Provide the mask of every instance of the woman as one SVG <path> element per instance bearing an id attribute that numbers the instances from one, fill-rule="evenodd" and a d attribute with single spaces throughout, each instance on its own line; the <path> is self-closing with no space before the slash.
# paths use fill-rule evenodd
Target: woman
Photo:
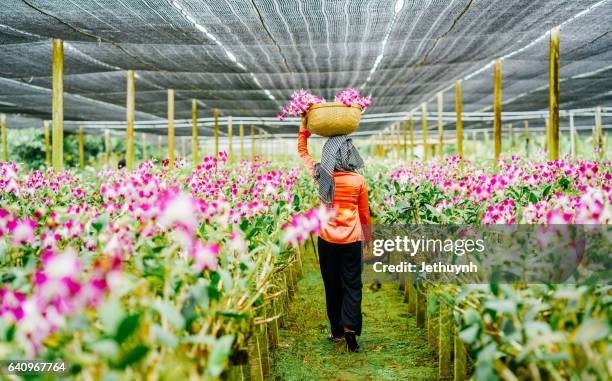
<path id="1" fill-rule="evenodd" d="M 367 187 L 364 177 L 356 172 L 364 166 L 363 160 L 352 143 L 352 139 L 345 135 L 332 137 L 327 140 L 323 148 L 321 163 L 316 163 L 308 152 L 307 139 L 311 134 L 305 127 L 305 120 L 298 133 L 298 152 L 307 169 L 318 183 L 320 199 L 327 207 L 335 210 L 335 217 L 320 233 L 318 240 L 318 248 L 321 272 L 325 288 L 327 312 L 331 328 L 330 340 L 336 341 L 344 337 L 349 351 L 354 352 L 360 348 L 355 337 L 361 335 L 362 321 L 361 307 L 362 293 L 362 240 L 369 241 L 369 232 L 370 218 Z"/>

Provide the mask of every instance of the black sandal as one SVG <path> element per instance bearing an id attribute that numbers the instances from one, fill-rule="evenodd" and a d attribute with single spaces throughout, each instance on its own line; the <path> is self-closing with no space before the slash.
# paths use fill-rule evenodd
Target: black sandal
<path id="1" fill-rule="evenodd" d="M 353 331 L 348 331 L 344 333 L 344 337 L 346 341 L 347 349 L 350 352 L 358 352 L 360 347 L 359 346 L 357 341 L 355 332 Z"/>

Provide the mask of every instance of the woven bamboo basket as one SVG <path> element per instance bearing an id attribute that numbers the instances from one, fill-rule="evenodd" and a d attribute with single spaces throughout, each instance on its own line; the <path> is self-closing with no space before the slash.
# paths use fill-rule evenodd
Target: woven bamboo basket
<path id="1" fill-rule="evenodd" d="M 306 128 L 313 133 L 324 137 L 328 137 L 340 135 L 347 135 L 355 131 L 359 126 L 362 110 L 360 106 L 354 104 L 349 107 L 340 102 L 330 102 L 313 105 L 306 115 Z"/>

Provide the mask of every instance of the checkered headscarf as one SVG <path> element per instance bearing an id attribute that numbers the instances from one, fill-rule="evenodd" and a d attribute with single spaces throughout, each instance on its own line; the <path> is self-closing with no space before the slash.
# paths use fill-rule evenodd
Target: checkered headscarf
<path id="1" fill-rule="evenodd" d="M 335 182 L 333 174 L 334 170 L 350 172 L 354 172 L 364 167 L 364 163 L 359 153 L 352 143 L 352 139 L 348 135 L 332 136 L 325 142 L 322 152 L 322 157 L 321 162 L 315 165 L 315 178 L 319 183 L 319 196 L 322 202 L 327 205 L 332 205 L 335 193 Z"/>

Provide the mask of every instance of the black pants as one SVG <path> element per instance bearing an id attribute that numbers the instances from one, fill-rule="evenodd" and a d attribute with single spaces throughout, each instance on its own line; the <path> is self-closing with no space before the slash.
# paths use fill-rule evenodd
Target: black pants
<path id="1" fill-rule="evenodd" d="M 361 303 L 362 299 L 362 245 L 361 241 L 345 244 L 330 243 L 318 237 L 318 248 L 320 263 L 320 267 L 325 289 L 327 312 L 331 327 L 332 334 L 336 336 L 343 336 L 343 327 L 346 327 L 360 335 L 362 327 Z"/>

